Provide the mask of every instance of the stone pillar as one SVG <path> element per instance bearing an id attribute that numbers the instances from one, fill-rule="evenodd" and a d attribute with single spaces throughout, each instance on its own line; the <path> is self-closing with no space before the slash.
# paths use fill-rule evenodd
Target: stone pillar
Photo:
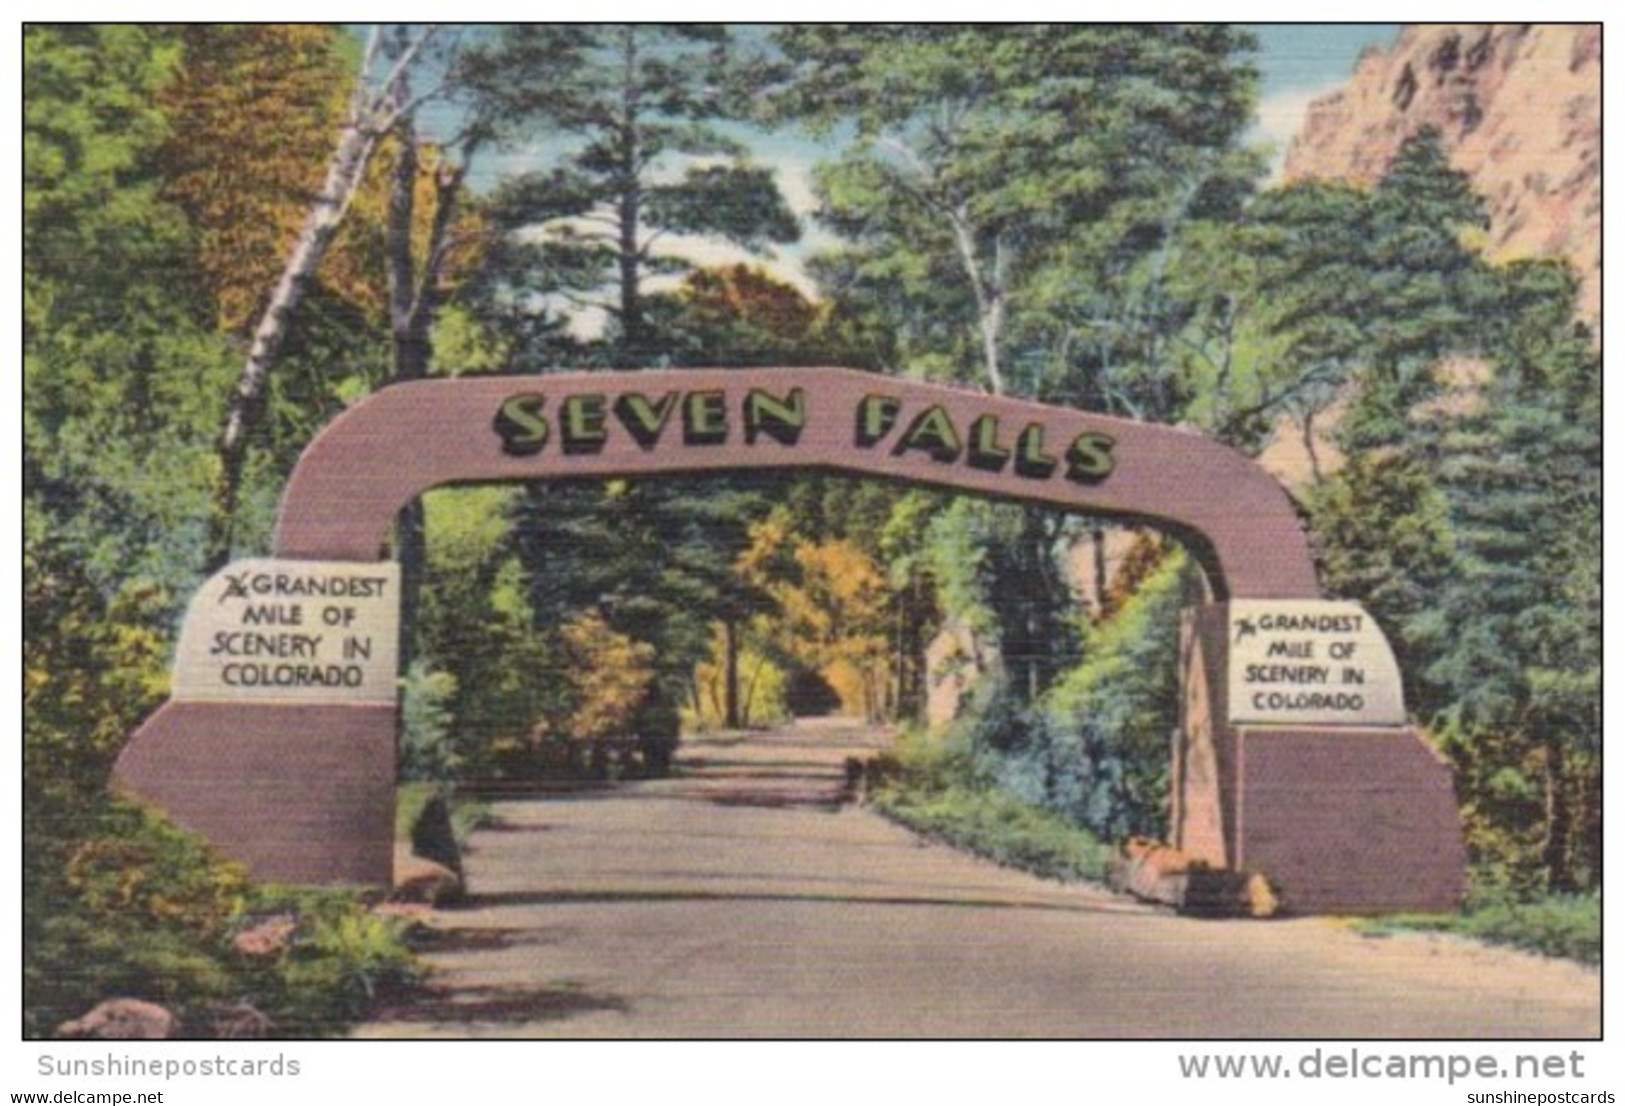
<path id="1" fill-rule="evenodd" d="M 1465 852 L 1449 768 L 1405 719 L 1392 654 L 1368 614 L 1351 604 L 1310 601 L 1248 601 L 1202 606 L 1186 612 L 1181 630 L 1182 721 L 1175 743 L 1171 834 L 1175 847 L 1216 867 L 1261 872 L 1276 886 L 1284 909 L 1298 914 L 1454 910 L 1465 891 Z"/>
<path id="2" fill-rule="evenodd" d="M 258 559 L 234 562 L 205 583 L 188 607 L 174 666 L 170 699 L 136 731 L 114 764 L 114 790 L 161 810 L 177 824 L 204 837 L 226 858 L 243 864 L 255 879 L 305 885 L 390 885 L 392 874 L 397 712 L 398 568 L 394 564 Z"/>
<path id="3" fill-rule="evenodd" d="M 182 827 L 206 838 L 224 857 L 242 864 L 258 880 L 299 885 L 389 886 L 392 875 L 395 774 L 396 712 L 393 706 L 305 704 L 241 704 L 169 701 L 143 724 L 120 755 L 115 769 L 114 788 L 161 811 Z"/>

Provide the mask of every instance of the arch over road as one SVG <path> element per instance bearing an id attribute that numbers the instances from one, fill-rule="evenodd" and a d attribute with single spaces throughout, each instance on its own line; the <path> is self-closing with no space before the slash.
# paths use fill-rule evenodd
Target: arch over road
<path id="1" fill-rule="evenodd" d="M 1307 541 L 1287 493 L 1251 459 L 1195 433 L 838 368 L 567 373 L 421 381 L 383 389 L 341 415 L 309 445 L 288 482 L 275 539 L 275 558 L 238 561 L 216 574 L 195 595 L 181 632 L 170 699 L 132 737 L 115 765 L 115 784 L 204 836 L 259 877 L 293 883 L 387 884 L 391 879 L 397 724 L 398 567 L 387 560 L 389 535 L 402 506 L 436 485 L 816 468 L 928 485 L 1146 523 L 1174 533 L 1204 566 L 1215 601 L 1186 612 L 1181 641 L 1181 720 L 1173 755 L 1172 838 L 1191 860 L 1213 868 L 1263 871 L 1297 911 L 1447 910 L 1463 891 L 1464 853 L 1449 771 L 1406 721 L 1397 666 L 1379 626 L 1355 604 L 1322 601 Z"/>
<path id="2" fill-rule="evenodd" d="M 309 445 L 288 482 L 274 549 L 281 558 L 367 561 L 381 558 L 398 510 L 421 492 L 442 484 L 819 467 L 1034 502 L 1157 525 L 1182 538 L 1202 563 L 1217 598 L 1312 598 L 1320 595 L 1309 548 L 1293 506 L 1276 480 L 1248 458 L 1197 433 L 844 369 L 840 368 L 577 373 L 420 381 L 382 389 L 340 416 Z"/>

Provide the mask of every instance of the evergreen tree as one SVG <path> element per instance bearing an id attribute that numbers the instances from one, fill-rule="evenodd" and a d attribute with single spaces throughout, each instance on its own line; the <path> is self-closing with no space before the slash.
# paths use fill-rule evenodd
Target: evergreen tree
<path id="1" fill-rule="evenodd" d="M 786 28 L 777 38 L 794 67 L 777 107 L 825 134 L 844 122 L 856 132 L 839 161 L 819 169 L 820 217 L 852 242 L 839 270 L 841 292 L 865 298 L 910 336 L 907 349 L 923 368 L 978 382 L 995 393 L 1044 397 L 1070 384 L 1045 378 L 1034 350 L 1060 343 L 1072 323 L 1059 304 L 1087 300 L 1109 268 L 1152 255 L 1166 239 L 1169 223 L 1230 202 L 1238 167 L 1230 157 L 1252 106 L 1255 75 L 1242 58 L 1253 42 L 1244 32 L 1218 25 L 1106 26 L 821 25 Z"/>
<path id="2" fill-rule="evenodd" d="M 505 180 L 490 203 L 495 224 L 515 236 L 503 263 L 542 274 L 541 288 L 574 309 L 606 312 L 611 320 L 611 358 L 624 367 L 660 363 L 666 356 L 663 337 L 651 326 L 646 284 L 650 277 L 683 273 L 694 267 L 678 253 L 657 248 L 669 236 L 703 236 L 755 250 L 797 239 L 800 230 L 767 169 L 748 163 L 744 146 L 717 125 L 746 111 L 751 77 L 760 74 L 759 61 L 741 51 L 726 28 L 712 25 L 621 24 L 617 25 L 527 25 L 504 28 L 497 41 L 470 55 L 461 74 L 465 85 L 503 136 L 550 135 L 563 151 L 558 165 Z"/>
<path id="3" fill-rule="evenodd" d="M 1496 270 L 1470 249 L 1465 233 L 1482 223 L 1482 205 L 1447 162 L 1435 136 L 1425 133 L 1406 145 L 1363 209 L 1369 238 L 1345 317 L 1356 395 L 1340 435 L 1350 461 L 1316 494 L 1313 514 L 1331 591 L 1360 599 L 1390 631 L 1417 715 L 1447 737 L 1468 807 L 1469 837 L 1483 882 L 1505 888 L 1570 890 L 1595 877 L 1594 805 L 1600 677 L 1600 364 L 1587 334 L 1573 325 L 1574 278 L 1559 265 L 1526 262 Z M 1536 839 L 1527 834 L 1532 809 L 1541 828 Z M 1314 282 L 1331 287 L 1326 273 L 1312 270 Z"/>
<path id="4" fill-rule="evenodd" d="M 1458 410 L 1438 410 L 1429 421 L 1438 485 L 1450 508 L 1454 545 L 1453 570 L 1415 623 L 1433 658 L 1427 674 L 1447 695 L 1440 714 L 1457 741 L 1472 742 L 1498 735 L 1538 751 L 1543 830 L 1538 859 L 1542 882 L 1551 891 L 1576 891 L 1581 869 L 1595 875 L 1596 843 L 1588 837 L 1584 777 L 1596 771 L 1601 738 L 1601 360 L 1582 335 L 1532 345 L 1527 330 L 1549 331 L 1539 300 L 1528 310 L 1529 289 L 1552 285 L 1529 265 L 1509 270 L 1503 286 L 1508 302 L 1496 328 L 1512 332 L 1494 372 Z M 1554 302 L 1573 307 L 1572 282 Z"/>

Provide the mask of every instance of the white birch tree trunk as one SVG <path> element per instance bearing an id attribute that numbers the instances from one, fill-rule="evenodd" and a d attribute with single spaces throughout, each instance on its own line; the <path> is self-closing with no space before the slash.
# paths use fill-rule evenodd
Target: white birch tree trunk
<path id="1" fill-rule="evenodd" d="M 401 94 L 410 66 L 437 30 L 430 26 L 403 50 L 380 85 L 373 88 L 369 74 L 379 46 L 380 30 L 373 30 L 363 57 L 349 113 L 320 189 L 255 330 L 243 369 L 229 396 L 226 419 L 217 445 L 217 463 L 205 555 L 205 571 L 213 572 L 230 560 L 235 517 L 250 436 L 263 414 L 271 371 L 289 330 L 291 319 L 336 237 L 379 140 L 409 108 Z"/>

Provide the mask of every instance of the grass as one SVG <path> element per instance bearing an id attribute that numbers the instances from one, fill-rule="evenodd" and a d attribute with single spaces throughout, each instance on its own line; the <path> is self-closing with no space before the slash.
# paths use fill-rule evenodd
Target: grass
<path id="1" fill-rule="evenodd" d="M 1408 931 L 1448 933 L 1593 965 L 1601 964 L 1601 899 L 1599 893 L 1576 895 L 1552 895 L 1529 901 L 1492 902 L 1454 915 L 1394 915 L 1358 923 L 1363 931 L 1380 934 Z"/>
<path id="2" fill-rule="evenodd" d="M 874 807 L 885 816 L 917 832 L 1006 866 L 1047 878 L 1068 881 L 1102 881 L 1112 850 L 1087 831 L 1058 815 L 1024 802 L 979 776 L 967 755 L 923 737 L 910 735 L 900 741 L 888 766 L 888 778 L 872 799 Z"/>

